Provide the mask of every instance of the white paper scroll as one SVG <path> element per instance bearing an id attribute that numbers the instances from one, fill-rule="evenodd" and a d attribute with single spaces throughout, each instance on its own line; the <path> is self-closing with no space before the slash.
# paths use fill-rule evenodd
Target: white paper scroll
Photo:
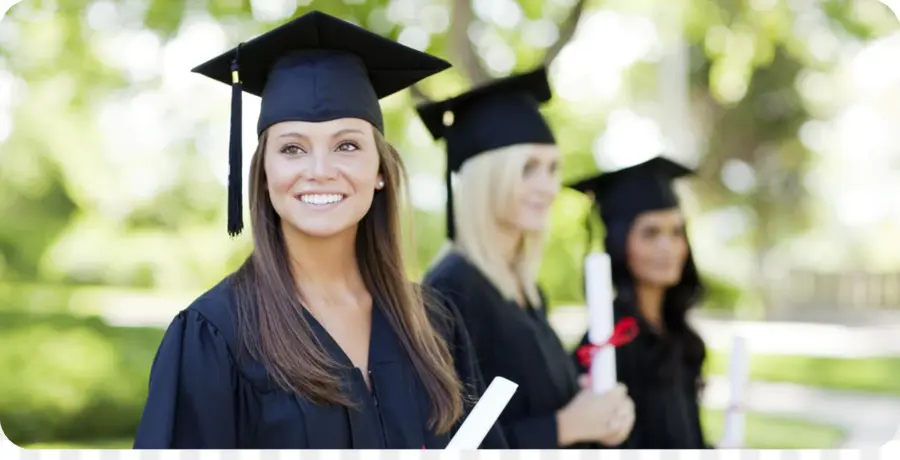
<path id="1" fill-rule="evenodd" d="M 473 450 L 478 448 L 511 399 L 518 387 L 516 383 L 501 377 L 495 377 L 454 436 L 447 445 L 446 449 L 465 450 Z"/>
<path id="2" fill-rule="evenodd" d="M 586 298 L 588 309 L 589 320 L 588 339 L 592 344 L 602 344 L 610 338 L 614 329 L 614 316 L 613 305 L 614 297 L 611 273 L 611 260 L 608 254 L 600 252 L 592 252 L 585 259 Z M 600 394 L 613 389 L 617 381 L 615 347 L 609 346 L 596 351 L 592 356 L 590 372 L 593 392 Z"/>
<path id="3" fill-rule="evenodd" d="M 725 414 L 724 431 L 719 447 L 738 449 L 743 447 L 745 432 L 745 413 L 743 405 L 745 387 L 749 377 L 749 357 L 745 339 L 740 336 L 734 336 L 731 354 L 729 362 L 729 385 L 730 389 L 729 404 Z"/>

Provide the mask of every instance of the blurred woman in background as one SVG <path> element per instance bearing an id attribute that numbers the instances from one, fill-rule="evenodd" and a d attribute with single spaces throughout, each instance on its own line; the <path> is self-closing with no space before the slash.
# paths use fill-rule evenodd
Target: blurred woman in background
<path id="1" fill-rule="evenodd" d="M 405 273 L 401 247 L 400 217 L 404 172 L 400 156 L 386 141 L 379 99 L 449 67 L 447 62 L 401 45 L 339 19 L 313 11 L 199 66 L 195 71 L 233 86 L 229 233 L 241 232 L 240 103 L 242 90 L 263 97 L 257 129 L 259 143 L 250 166 L 250 205 L 254 250 L 241 267 L 178 314 L 164 336 L 151 371 L 149 393 L 134 448 L 289 449 L 413 449 L 444 447 L 483 388 L 464 326 L 443 303 L 426 299 Z M 482 446 L 505 448 L 501 432 L 494 428 Z"/>
<path id="2" fill-rule="evenodd" d="M 587 179 L 570 187 L 592 196 L 606 228 L 605 248 L 611 259 L 613 284 L 616 295 L 614 305 L 615 321 L 627 316 L 637 317 L 639 334 L 632 342 L 616 348 L 617 381 L 626 385 L 635 405 L 636 421 L 628 440 L 620 447 L 638 449 L 707 449 L 701 424 L 699 399 L 703 384 L 702 369 L 706 354 L 704 341 L 688 322 L 687 313 L 699 303 L 704 291 L 691 255 L 684 222 L 672 184 L 673 180 L 692 171 L 665 158 L 657 157 L 638 165 Z M 588 363 L 575 359 L 581 373 L 588 372 Z M 589 344 L 586 334 L 580 346 Z"/>
<path id="3" fill-rule="evenodd" d="M 543 250 L 543 240 L 549 210 L 561 187 L 558 169 L 560 156 L 552 134 L 538 107 L 552 97 L 544 68 L 501 80 L 445 101 L 418 107 L 421 118 L 436 139 L 446 139 L 447 157 L 448 234 L 450 241 L 424 280 L 458 308 L 472 339 L 480 368 L 486 380 L 501 376 L 520 384 L 517 392 L 499 419 L 510 446 L 515 449 L 616 446 L 628 436 L 633 420 L 633 407 L 622 386 L 600 396 L 579 386 L 576 370 L 547 319 L 547 303 L 536 281 Z M 451 182 L 450 172 L 459 172 L 458 192 Z"/>

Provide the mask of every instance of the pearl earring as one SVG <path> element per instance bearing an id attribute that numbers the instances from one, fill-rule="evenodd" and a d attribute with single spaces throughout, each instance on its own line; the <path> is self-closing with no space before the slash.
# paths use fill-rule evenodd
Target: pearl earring
<path id="1" fill-rule="evenodd" d="M 385 183 L 383 179 L 382 179 L 380 180 L 379 180 L 377 185 L 378 187 L 379 188 L 383 188 L 385 185 Z"/>

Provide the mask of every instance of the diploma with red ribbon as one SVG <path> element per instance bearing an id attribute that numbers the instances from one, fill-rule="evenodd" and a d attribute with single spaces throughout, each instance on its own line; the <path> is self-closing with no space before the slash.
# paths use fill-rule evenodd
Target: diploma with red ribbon
<path id="1" fill-rule="evenodd" d="M 580 348 L 576 353 L 582 364 L 590 369 L 591 382 L 594 392 L 600 394 L 611 390 L 617 383 L 615 352 L 614 348 L 629 342 L 637 335 L 637 322 L 632 318 L 625 318 L 614 327 L 614 315 L 613 306 L 614 296 L 611 272 L 611 260 L 607 253 L 593 252 L 585 258 L 585 275 L 586 297 L 589 319 L 588 339 L 591 344 Z"/>
<path id="2" fill-rule="evenodd" d="M 582 365 L 586 367 L 590 367 L 595 353 L 607 347 L 617 347 L 631 342 L 637 335 L 639 328 L 637 321 L 634 317 L 629 316 L 622 319 L 617 323 L 611 336 L 605 341 L 599 344 L 587 344 L 582 346 L 577 349 L 576 354 L 577 358 Z"/>

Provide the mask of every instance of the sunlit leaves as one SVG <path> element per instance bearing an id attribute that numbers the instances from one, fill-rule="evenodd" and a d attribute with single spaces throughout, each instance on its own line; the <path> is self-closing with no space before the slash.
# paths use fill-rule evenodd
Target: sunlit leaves
<path id="1" fill-rule="evenodd" d="M 10 163 L 21 176 L 5 183 L 0 175 L 0 209 L 26 210 L 0 232 L 4 267 L 27 278 L 77 279 L 80 273 L 99 282 L 151 284 L 204 283 L 236 267 L 250 246 L 247 234 L 232 242 L 223 233 L 225 193 L 209 172 L 208 151 L 199 151 L 194 140 L 202 135 L 187 122 L 165 142 L 140 142 L 141 146 L 116 145 L 120 155 L 159 155 L 151 167 L 136 160 L 127 167 L 104 161 L 102 138 L 110 128 L 98 126 L 98 109 L 106 99 L 133 97 L 114 89 L 159 90 L 154 78 L 136 78 L 127 66 L 106 56 L 97 44 L 101 36 L 117 37 L 116 28 L 158 35 L 161 46 L 180 33 L 187 9 L 210 16 L 223 28 L 228 46 L 316 8 L 408 43 L 452 61 L 455 68 L 422 82 L 422 90 L 436 99 L 453 96 L 471 87 L 449 37 L 451 8 L 459 2 L 475 5 L 476 21 L 463 28 L 494 76 L 531 69 L 542 61 L 546 47 L 554 41 L 576 0 L 275 0 L 212 0 L 188 5 L 185 0 L 118 0 L 105 2 L 24 0 L 0 28 L 14 24 L 15 49 L 3 49 L 8 67 L 32 85 L 12 135 L 2 147 L 21 157 Z M 827 0 L 823 3 L 780 0 L 683 0 L 591 0 L 587 13 L 621 11 L 644 16 L 661 37 L 678 30 L 668 13 L 682 7 L 684 36 L 691 45 L 691 95 L 696 121 L 709 134 L 704 176 L 718 179 L 720 165 L 729 158 L 740 158 L 753 168 L 774 162 L 790 172 L 774 188 L 745 196 L 712 187 L 702 201 L 758 206 L 760 219 L 785 219 L 778 231 L 790 228 L 799 205 L 782 195 L 788 189 L 795 196 L 808 150 L 795 140 L 808 106 L 824 112 L 834 105 L 801 100 L 797 94 L 802 68 L 828 69 L 842 49 L 829 45 L 849 35 L 871 37 L 882 34 L 897 21 L 877 0 Z M 579 58 L 569 66 L 578 70 L 605 67 L 584 78 L 560 78 L 556 96 L 546 110 L 564 155 L 563 176 L 567 180 L 595 173 L 595 140 L 606 131 L 608 114 L 622 104 L 638 112 L 656 103 L 663 76 L 657 67 L 658 58 L 629 39 L 621 48 L 640 49 L 645 56 L 621 64 L 608 54 L 575 53 Z M 421 173 L 442 181 L 442 145 L 424 137 L 406 91 L 383 101 L 389 140 L 399 148 L 412 174 Z M 581 287 L 561 270 L 578 264 L 576 239 L 581 223 L 564 203 L 554 215 L 554 232 L 543 275 L 549 295 L 575 300 Z M 442 213 L 417 212 L 418 263 L 428 262 L 443 241 Z M 145 165 L 148 176 L 160 182 L 151 197 L 134 197 L 123 191 L 133 174 Z M 55 272 L 45 268 L 56 244 L 65 249 L 82 246 L 114 253 L 109 258 L 73 251 Z M 185 98 L 177 109 L 202 113 L 213 111 L 208 103 Z M 57 242 L 59 232 L 67 228 L 77 207 L 80 228 L 71 239 Z M 139 132 L 145 117 L 134 115 L 124 126 Z M 109 229 L 100 239 L 85 236 L 93 228 Z M 191 237 L 178 236 L 185 227 L 200 229 Z M 105 12 L 108 31 L 96 25 Z M 583 41 L 576 48 L 591 51 L 592 43 Z M 604 24 L 617 29 L 620 16 Z M 124 114 L 151 111 L 144 105 Z M 140 242 L 151 249 L 128 250 Z M 41 183 L 26 181 L 33 175 L 43 178 Z M 208 55 L 224 51 L 219 43 Z M 38 92 L 54 96 L 45 101 Z"/>
<path id="2" fill-rule="evenodd" d="M 185 13 L 187 0 L 151 0 L 144 17 L 144 26 L 159 33 L 166 37 L 170 37 L 176 32 L 180 26 Z"/>
<path id="3" fill-rule="evenodd" d="M 307 5 L 298 9 L 298 15 L 314 10 L 321 11 L 331 15 L 339 17 L 347 21 L 358 25 L 365 26 L 367 19 L 372 8 L 387 1 L 380 0 L 363 2 L 349 2 L 342 0 L 314 0 Z"/>
<path id="4" fill-rule="evenodd" d="M 245 18 L 251 15 L 251 5 L 250 0 L 207 0 L 207 5 L 208 11 L 214 18 L 221 19 L 237 17 Z"/>
<path id="5" fill-rule="evenodd" d="M 897 29 L 898 22 L 888 6 L 877 0 L 822 0 L 822 7 L 828 16 L 849 33 L 863 39 L 871 39 L 888 33 Z"/>
<path id="6" fill-rule="evenodd" d="M 39 264 L 46 248 L 53 243 L 66 226 L 75 208 L 69 196 L 57 185 L 62 179 L 59 170 L 41 155 L 34 155 L 24 161 L 38 168 L 39 177 L 32 176 L 34 180 L 13 187 L 7 180 L 15 171 L 23 172 L 21 167 L 13 170 L 7 162 L 3 167 L 8 174 L 0 175 L 0 181 L 6 182 L 0 189 L 5 198 L 0 200 L 0 213 L 5 217 L 0 228 L 0 251 L 3 255 L 4 270 L 0 270 L 0 277 L 6 280 L 35 279 L 39 276 Z"/>
<path id="7" fill-rule="evenodd" d="M 3 24 L 8 20 L 15 22 L 19 32 L 19 39 L 16 43 L 15 52 L 9 54 L 10 65 L 19 70 L 27 71 L 31 69 L 36 70 L 46 70 L 57 65 L 56 59 L 64 50 L 67 27 L 65 17 L 49 14 L 42 14 L 37 17 L 30 17 L 26 20 L 20 19 L 20 10 L 17 5 L 9 12 L 9 19 L 4 18 Z"/>

